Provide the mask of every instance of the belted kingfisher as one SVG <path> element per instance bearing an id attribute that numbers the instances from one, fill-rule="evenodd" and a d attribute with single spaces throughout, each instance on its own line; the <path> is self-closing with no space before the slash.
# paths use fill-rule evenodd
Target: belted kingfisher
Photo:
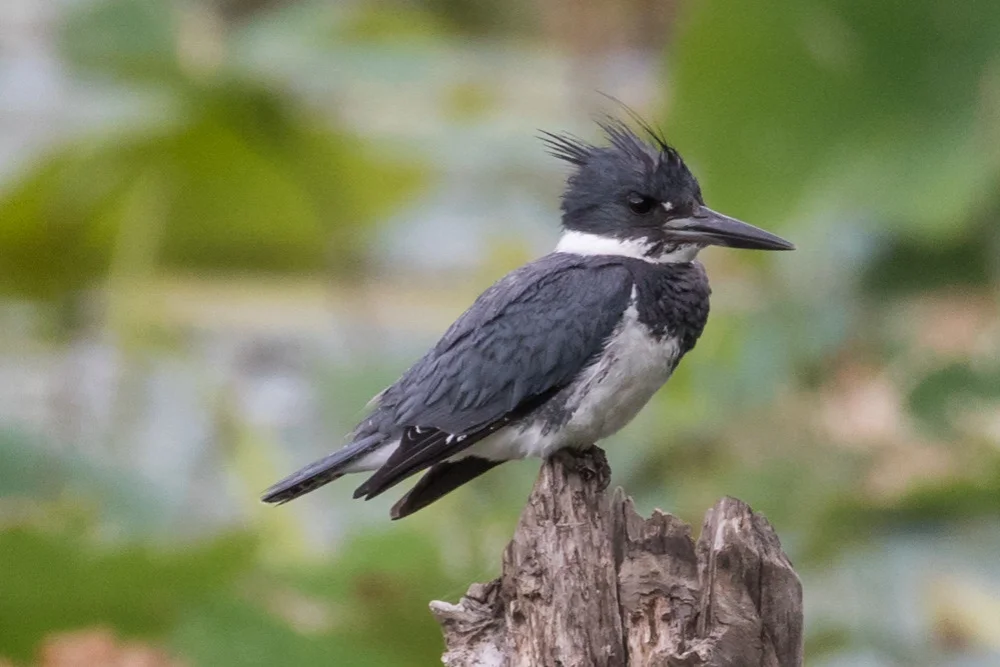
<path id="1" fill-rule="evenodd" d="M 694 258 L 707 245 L 766 250 L 790 250 L 795 247 L 783 238 L 706 208 L 698 182 L 662 135 L 636 117 L 646 140 L 620 120 L 609 118 L 599 122 L 609 145 L 593 145 L 571 135 L 542 134 L 550 154 L 572 165 L 561 205 L 564 232 L 554 251 L 506 275 L 484 292 L 448 329 L 439 342 L 397 380 L 372 400 L 370 414 L 354 429 L 346 446 L 277 483 L 262 495 L 265 503 L 284 503 L 350 473 L 374 471 L 356 490 L 353 497 L 371 499 L 413 475 L 427 471 L 391 509 L 392 519 L 405 517 L 505 461 L 550 454 L 564 447 L 586 447 L 624 428 L 664 383 L 700 336 L 708 316 L 710 291 L 704 267 Z"/>

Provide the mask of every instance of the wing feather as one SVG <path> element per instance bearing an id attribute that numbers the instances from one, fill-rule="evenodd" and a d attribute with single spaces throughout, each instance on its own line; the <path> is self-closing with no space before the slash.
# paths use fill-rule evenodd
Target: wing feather
<path id="1" fill-rule="evenodd" d="M 553 253 L 508 275 L 488 290 L 456 321 L 433 349 L 382 395 L 380 406 L 402 430 L 401 442 L 387 462 L 356 490 L 355 497 L 372 498 L 410 476 L 450 458 L 518 418 L 528 414 L 569 383 L 602 349 L 629 303 L 633 283 L 629 269 L 609 259 Z"/>

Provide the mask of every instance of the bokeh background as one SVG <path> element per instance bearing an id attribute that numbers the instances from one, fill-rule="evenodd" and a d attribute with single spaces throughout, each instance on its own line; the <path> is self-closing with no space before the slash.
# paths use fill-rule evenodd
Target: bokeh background
<path id="1" fill-rule="evenodd" d="M 657 505 L 695 523 L 721 494 L 737 495 L 772 519 L 805 584 L 808 665 L 998 665 L 1000 652 L 1000 3 L 936 1 L 488 0 L 3 0 L 0 4 L 0 656 L 4 665 L 227 665 L 436 665 L 442 646 L 426 602 L 458 598 L 470 582 L 491 579 L 537 470 L 535 461 L 505 466 L 404 522 L 388 522 L 389 497 L 350 503 L 351 483 L 335 484 L 278 510 L 258 504 L 258 493 L 276 478 L 340 445 L 370 396 L 401 373 L 487 284 L 555 244 L 564 166 L 544 154 L 536 130 L 564 130 L 597 140 L 593 115 L 616 109 L 598 91 L 618 97 L 661 125 L 698 175 L 710 206 L 794 239 L 797 253 L 703 252 L 714 286 L 713 315 L 699 346 L 636 422 L 606 444 L 616 478 L 647 512 Z"/>

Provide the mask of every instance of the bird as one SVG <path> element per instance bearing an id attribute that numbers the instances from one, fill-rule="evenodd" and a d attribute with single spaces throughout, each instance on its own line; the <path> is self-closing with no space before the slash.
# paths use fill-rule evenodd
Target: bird
<path id="1" fill-rule="evenodd" d="M 419 472 L 423 476 L 391 507 L 391 519 L 404 518 L 506 461 L 550 455 L 563 448 L 587 448 L 626 426 L 671 376 L 681 359 L 694 347 L 708 320 L 710 290 L 706 272 L 696 257 L 706 246 L 766 250 L 794 250 L 793 244 L 779 236 L 706 207 L 698 181 L 661 132 L 630 111 L 632 124 L 610 114 L 597 120 L 605 140 L 594 144 L 568 133 L 540 132 L 549 153 L 571 167 L 561 201 L 562 234 L 554 251 L 507 274 L 482 293 L 428 352 L 369 403 L 369 411 L 342 448 L 281 480 L 265 491 L 261 500 L 272 505 L 286 503 L 350 473 L 372 473 L 355 489 L 354 498 L 372 499 Z"/>

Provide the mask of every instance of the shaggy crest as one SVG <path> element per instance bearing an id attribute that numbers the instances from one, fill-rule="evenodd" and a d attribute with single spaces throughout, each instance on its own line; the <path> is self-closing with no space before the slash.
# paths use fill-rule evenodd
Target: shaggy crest
<path id="1" fill-rule="evenodd" d="M 680 157 L 676 150 L 669 146 L 660 130 L 652 126 L 629 108 L 625 107 L 629 116 L 649 139 L 645 141 L 622 120 L 609 115 L 597 121 L 612 147 L 653 169 L 662 161 L 673 163 L 680 163 Z M 608 150 L 590 143 L 570 133 L 553 133 L 541 130 L 540 136 L 550 155 L 578 167 L 584 167 L 598 152 Z"/>

